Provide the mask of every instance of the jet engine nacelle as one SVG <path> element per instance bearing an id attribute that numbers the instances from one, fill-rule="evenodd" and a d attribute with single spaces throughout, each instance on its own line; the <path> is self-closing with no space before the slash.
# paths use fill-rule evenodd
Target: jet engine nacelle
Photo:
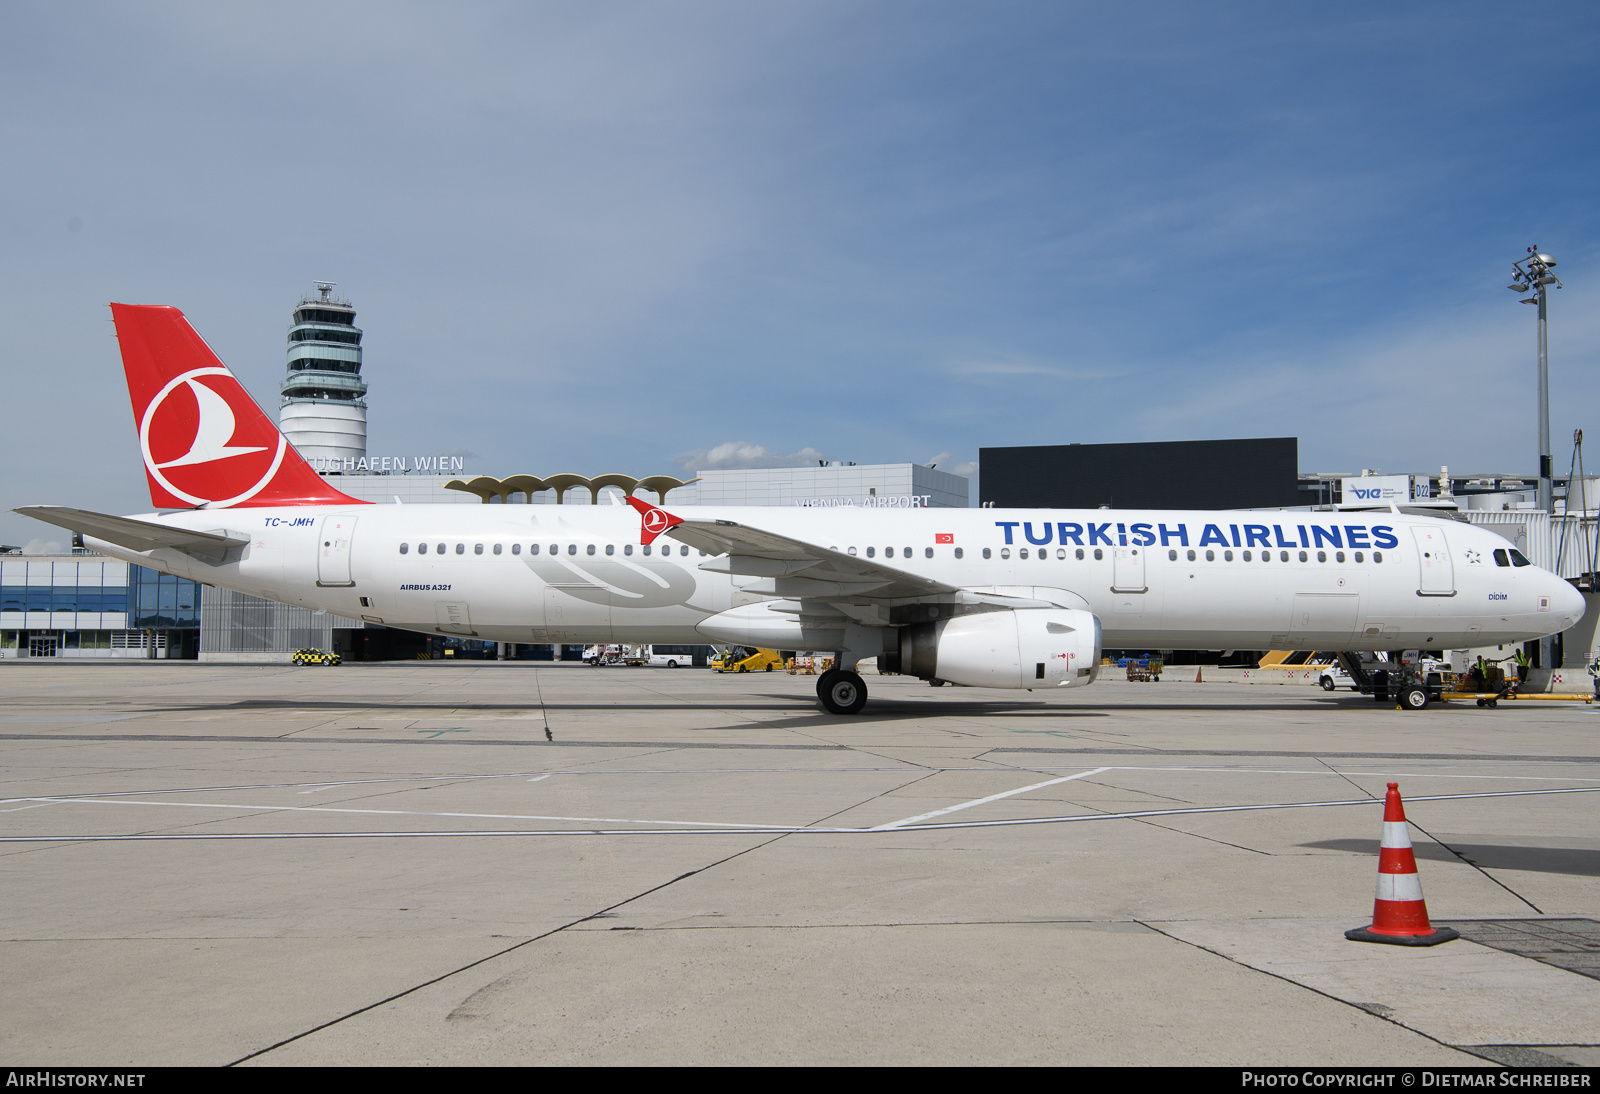
<path id="1" fill-rule="evenodd" d="M 1014 689 L 1086 686 L 1097 678 L 1100 664 L 1102 629 L 1099 618 L 1081 609 L 1041 608 L 986 612 L 900 628 L 898 656 L 888 653 L 879 661 L 888 671 L 971 686 Z"/>

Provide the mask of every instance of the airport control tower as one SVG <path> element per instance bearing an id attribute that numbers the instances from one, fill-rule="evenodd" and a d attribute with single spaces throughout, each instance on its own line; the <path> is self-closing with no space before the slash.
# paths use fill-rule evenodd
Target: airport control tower
<path id="1" fill-rule="evenodd" d="M 293 311 L 293 325 L 288 334 L 288 373 L 281 387 L 280 427 L 290 442 L 319 471 L 337 471 L 366 456 L 366 386 L 360 376 L 362 353 L 360 346 L 362 331 L 354 326 L 355 310 L 347 300 L 331 295 L 336 283 L 317 281 L 317 296 L 303 298 Z"/>

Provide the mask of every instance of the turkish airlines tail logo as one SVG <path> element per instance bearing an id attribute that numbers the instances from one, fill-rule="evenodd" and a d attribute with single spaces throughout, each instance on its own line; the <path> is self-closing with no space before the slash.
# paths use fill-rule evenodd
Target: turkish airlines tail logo
<path id="1" fill-rule="evenodd" d="M 153 504 L 158 508 L 364 504 L 328 486 L 297 452 L 175 307 L 111 304 Z"/>
<path id="2" fill-rule="evenodd" d="M 634 497 L 629 496 L 626 501 L 641 514 L 641 544 L 650 545 L 662 534 L 684 521 L 660 508 Z"/>

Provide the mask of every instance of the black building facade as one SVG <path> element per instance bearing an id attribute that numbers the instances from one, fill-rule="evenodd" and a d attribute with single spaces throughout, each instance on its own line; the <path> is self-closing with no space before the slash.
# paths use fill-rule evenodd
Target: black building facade
<path id="1" fill-rule="evenodd" d="M 1001 508 L 1087 508 L 1218 509 L 1279 507 L 1303 504 L 1298 477 L 1298 438 L 1283 437 L 1222 440 L 1103 444 L 1079 444 L 984 448 L 980 450 L 980 504 Z"/>

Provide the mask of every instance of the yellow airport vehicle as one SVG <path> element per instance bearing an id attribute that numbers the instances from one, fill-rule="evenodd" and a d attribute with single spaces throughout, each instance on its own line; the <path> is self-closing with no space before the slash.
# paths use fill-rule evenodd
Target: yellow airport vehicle
<path id="1" fill-rule="evenodd" d="M 734 647 L 725 652 L 721 657 L 711 662 L 711 666 L 718 672 L 735 672 L 768 671 L 783 667 L 783 660 L 775 650 L 759 649 L 752 652 L 743 647 Z"/>
<path id="2" fill-rule="evenodd" d="M 292 664 L 297 665 L 315 665 L 336 666 L 342 663 L 342 656 L 336 652 L 310 648 L 297 650 L 292 657 Z"/>

